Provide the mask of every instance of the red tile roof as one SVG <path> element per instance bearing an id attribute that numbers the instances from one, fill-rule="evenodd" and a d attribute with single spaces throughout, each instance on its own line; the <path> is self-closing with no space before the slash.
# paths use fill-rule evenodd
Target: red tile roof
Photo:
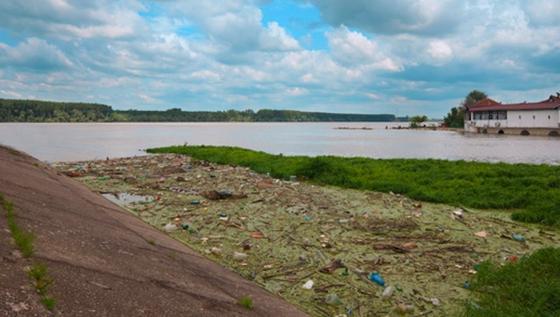
<path id="1" fill-rule="evenodd" d="M 512 110 L 554 110 L 560 108 L 560 96 L 550 96 L 549 99 L 539 102 L 525 103 L 507 104 L 502 104 L 495 101 L 491 99 L 487 98 L 478 102 L 472 106 L 468 107 L 468 111 L 472 112 L 489 111 Z"/>

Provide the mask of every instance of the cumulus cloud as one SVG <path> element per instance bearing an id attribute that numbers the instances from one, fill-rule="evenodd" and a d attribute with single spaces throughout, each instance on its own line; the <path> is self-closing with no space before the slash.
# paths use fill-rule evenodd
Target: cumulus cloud
<path id="1" fill-rule="evenodd" d="M 430 35 L 431 34 L 444 34 L 455 30 L 463 12 L 462 7 L 464 2 L 460 0 L 358 0 L 351 1 L 338 0 L 309 0 L 309 2 L 317 6 L 325 20 L 334 26 L 345 25 L 358 28 L 372 33 L 393 34 L 405 33 Z"/>
<path id="2" fill-rule="evenodd" d="M 393 112 L 398 107 L 407 114 L 425 113 L 434 116 L 441 116 L 470 90 L 479 88 L 502 100 L 519 96 L 520 91 L 528 93 L 523 99 L 540 99 L 542 92 L 559 90 L 554 86 L 560 79 L 560 25 L 557 21 L 558 1 L 484 0 L 379 0 L 375 1 L 307 0 L 284 1 L 250 0 L 199 1 L 187 0 L 28 0 L 24 1 L 0 1 L 0 97 L 45 98 L 56 100 L 88 100 L 107 103 L 119 108 L 159 108 L 212 109 L 257 107 L 280 108 L 288 105 L 296 108 L 328 111 Z M 296 16 L 305 27 L 294 27 L 290 21 Z M 272 7 L 282 7 L 285 11 L 276 15 Z"/>
<path id="3" fill-rule="evenodd" d="M 344 26 L 327 33 L 327 37 L 332 54 L 335 60 L 346 66 L 358 66 L 362 71 L 365 69 L 376 70 L 397 71 L 401 70 L 401 66 L 396 61 L 389 57 L 382 50 L 375 41 L 369 39 L 361 33 L 355 31 L 351 31 Z"/>
<path id="4" fill-rule="evenodd" d="M 56 47 L 43 40 L 35 38 L 30 38 L 14 47 L 7 46 L 0 43 L 0 65 L 3 67 L 9 67 L 29 71 L 37 71 L 41 72 L 58 71 L 63 70 L 72 66 L 71 61 Z"/>

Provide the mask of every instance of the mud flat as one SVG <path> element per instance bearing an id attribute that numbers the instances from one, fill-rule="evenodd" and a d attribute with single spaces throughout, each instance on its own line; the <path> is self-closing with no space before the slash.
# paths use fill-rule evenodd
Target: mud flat
<path id="1" fill-rule="evenodd" d="M 505 264 L 542 247 L 559 245 L 560 237 L 558 231 L 535 225 L 512 222 L 507 212 L 468 210 L 446 205 L 418 202 L 400 195 L 317 186 L 306 183 L 274 179 L 265 175 L 257 174 L 246 168 L 212 164 L 180 155 L 164 154 L 120 159 L 56 164 L 58 170 L 81 181 L 94 191 L 118 197 L 137 197 L 133 201 L 121 202 L 132 214 L 216 262 L 228 267 L 315 316 L 383 316 L 400 314 L 442 316 L 458 315 L 469 297 L 468 282 L 476 273 L 477 265 L 486 259 Z"/>
<path id="2" fill-rule="evenodd" d="M 12 240 L 3 208 L 0 205 L 0 316 L 242 316 L 266 316 L 272 314 L 286 316 L 306 316 L 300 310 L 233 272 L 202 257 L 189 248 L 143 222 L 128 212 L 89 190 L 83 185 L 59 173 L 50 167 L 24 154 L 11 149 L 0 147 L 0 192 L 5 200 L 11 202 L 18 226 L 34 235 L 34 253 L 28 258 L 22 257 Z M 44 264 L 52 281 L 48 293 L 56 302 L 52 313 L 43 307 L 28 275 L 29 267 L 36 262 Z M 251 296 L 254 306 L 251 311 L 243 307 L 237 301 L 243 296 Z"/>

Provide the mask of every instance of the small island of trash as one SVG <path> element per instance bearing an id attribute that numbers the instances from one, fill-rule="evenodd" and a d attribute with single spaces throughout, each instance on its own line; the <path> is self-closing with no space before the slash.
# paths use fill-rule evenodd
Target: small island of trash
<path id="1" fill-rule="evenodd" d="M 560 236 L 554 232 L 544 232 L 536 226 L 512 222 L 503 212 L 475 211 L 443 205 L 419 202 L 397 194 L 354 190 L 299 182 L 295 179 L 283 180 L 256 173 L 247 168 L 216 164 L 195 160 L 183 155 L 162 154 L 157 155 L 107 160 L 57 164 L 56 168 L 69 176 L 77 178 L 93 190 L 104 194 L 148 223 L 217 262 L 228 267 L 315 316 L 331 316 L 339 314 L 362 316 L 406 313 L 444 315 L 460 313 L 469 294 L 469 281 L 476 273 L 478 264 L 488 259 L 498 263 L 508 263 L 546 245 L 559 245 Z"/>

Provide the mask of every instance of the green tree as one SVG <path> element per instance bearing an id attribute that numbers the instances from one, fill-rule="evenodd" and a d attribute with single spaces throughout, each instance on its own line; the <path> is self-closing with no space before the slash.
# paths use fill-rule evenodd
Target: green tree
<path id="1" fill-rule="evenodd" d="M 477 102 L 487 98 L 489 97 L 484 92 L 477 90 L 473 90 L 467 95 L 462 103 L 463 108 L 464 107 L 469 107 L 473 105 Z"/>
<path id="2" fill-rule="evenodd" d="M 427 116 L 423 115 L 422 116 L 418 115 L 419 116 L 414 116 L 410 118 L 410 127 L 413 128 L 417 128 L 419 125 L 420 124 L 428 120 Z"/>
<path id="3" fill-rule="evenodd" d="M 477 90 L 473 90 L 467 95 L 459 107 L 453 107 L 444 119 L 444 123 L 449 127 L 455 128 L 459 128 L 463 127 L 464 123 L 465 108 L 473 105 L 477 102 L 487 98 L 488 96 L 484 92 Z"/>

